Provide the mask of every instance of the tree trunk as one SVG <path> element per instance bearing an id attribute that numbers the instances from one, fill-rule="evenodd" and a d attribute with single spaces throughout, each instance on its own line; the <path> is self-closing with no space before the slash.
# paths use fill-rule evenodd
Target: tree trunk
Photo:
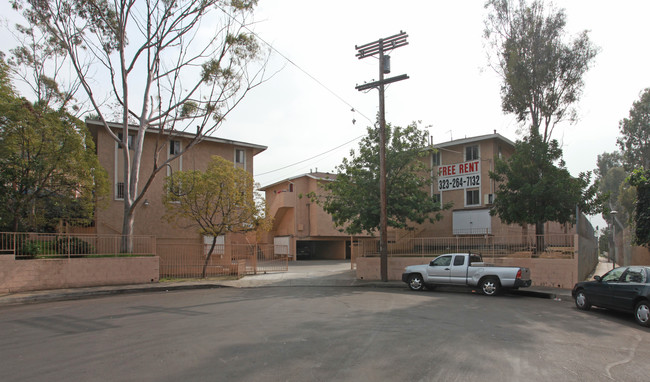
<path id="1" fill-rule="evenodd" d="M 122 253 L 133 253 L 133 239 L 134 217 L 135 219 L 134 213 L 128 205 L 125 199 L 124 204 L 124 215 L 122 231 L 121 250 Z"/>
<path id="2" fill-rule="evenodd" d="M 17 211 L 13 216 L 13 223 L 12 221 L 13 232 L 18 232 L 19 224 L 19 217 Z"/>
<path id="3" fill-rule="evenodd" d="M 535 257 L 539 257 L 541 253 L 545 251 L 544 222 L 539 222 L 537 223 L 536 224 L 536 247 L 533 256 Z"/>
<path id="4" fill-rule="evenodd" d="M 213 236 L 212 243 L 209 251 L 206 257 L 206 259 L 203 268 L 202 274 L 202 278 L 206 277 L 207 266 L 210 260 L 215 247 L 216 246 L 217 236 Z"/>

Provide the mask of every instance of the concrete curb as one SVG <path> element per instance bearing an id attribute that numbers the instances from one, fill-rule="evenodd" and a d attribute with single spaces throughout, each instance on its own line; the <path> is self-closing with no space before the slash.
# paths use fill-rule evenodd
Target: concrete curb
<path id="1" fill-rule="evenodd" d="M 394 288 L 407 289 L 406 285 L 402 282 L 394 281 L 385 282 L 377 281 L 351 280 L 322 280 L 306 278 L 273 280 L 257 280 L 244 278 L 239 280 L 228 280 L 208 282 L 179 282 L 137 285 L 95 287 L 72 289 L 41 291 L 25 292 L 0 296 L 0 306 L 6 306 L 83 299 L 122 294 L 161 292 L 205 289 L 228 288 L 289 287 L 343 287 L 366 288 Z M 530 297 L 553 299 L 571 299 L 571 294 L 569 290 L 565 290 L 549 288 L 537 288 L 533 287 L 509 292 L 512 294 Z"/>

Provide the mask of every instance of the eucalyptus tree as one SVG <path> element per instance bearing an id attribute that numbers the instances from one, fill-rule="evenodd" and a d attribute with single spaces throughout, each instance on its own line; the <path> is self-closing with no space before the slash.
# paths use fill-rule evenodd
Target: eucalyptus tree
<path id="1" fill-rule="evenodd" d="M 619 122 L 620 137 L 617 139 L 617 143 L 623 155 L 624 164 L 626 168 L 630 172 L 635 169 L 650 169 L 650 88 L 646 88 L 641 94 L 638 100 L 634 102 L 629 112 L 629 116 Z"/>
<path id="2" fill-rule="evenodd" d="M 246 25 L 257 0 L 11 0 L 15 8 L 21 11 L 29 23 L 47 36 L 47 43 L 65 52 L 93 113 L 113 140 L 127 147 L 130 129 L 136 129 L 131 150 L 121 150 L 124 157 L 123 251 L 131 251 L 136 207 L 144 198 L 155 177 L 167 164 L 186 152 L 217 129 L 231 111 L 241 102 L 249 91 L 264 81 L 265 73 L 264 53 Z M 142 172 L 144 138 L 147 132 L 158 133 L 151 171 Z M 177 153 L 167 156 L 169 142 L 176 133 L 187 130 L 194 133 L 194 138 Z M 122 132 L 114 131 L 108 125 L 116 118 Z"/>
<path id="3" fill-rule="evenodd" d="M 534 0 L 529 4 L 524 0 L 490 0 L 484 5 L 490 11 L 485 21 L 484 37 L 489 47 L 488 54 L 490 65 L 501 78 L 502 82 L 501 88 L 502 108 L 504 112 L 514 114 L 520 123 L 529 123 L 529 135 L 540 135 L 544 142 L 549 142 L 554 128 L 561 121 L 575 121 L 577 117 L 575 106 L 581 95 L 584 83 L 583 76 L 592 64 L 598 50 L 589 39 L 587 31 L 580 32 L 574 39 L 567 41 L 566 30 L 566 15 L 563 9 L 557 9 L 541 0 Z"/>
<path id="4" fill-rule="evenodd" d="M 484 38 L 489 47 L 488 54 L 490 65 L 502 80 L 501 90 L 502 110 L 515 115 L 519 123 L 526 125 L 528 130 L 522 142 L 518 142 L 515 155 L 507 161 L 503 161 L 490 176 L 500 182 L 493 211 L 503 220 L 510 223 L 535 224 L 539 247 L 543 247 L 544 221 L 554 221 L 565 223 L 574 214 L 575 207 L 581 205 L 588 210 L 596 211 L 600 209 L 595 203 L 602 203 L 602 197 L 597 196 L 596 187 L 589 185 L 590 173 L 581 174 L 573 179 L 563 165 L 561 148 L 551 135 L 557 124 L 563 121 L 574 122 L 577 118 L 575 104 L 579 101 L 584 84 L 583 77 L 592 64 L 598 50 L 589 39 L 587 31 L 583 31 L 575 38 L 569 39 L 565 31 L 566 15 L 563 9 L 557 9 L 541 0 L 534 0 L 529 3 L 524 0 L 488 0 L 484 6 L 490 11 L 485 21 Z"/>

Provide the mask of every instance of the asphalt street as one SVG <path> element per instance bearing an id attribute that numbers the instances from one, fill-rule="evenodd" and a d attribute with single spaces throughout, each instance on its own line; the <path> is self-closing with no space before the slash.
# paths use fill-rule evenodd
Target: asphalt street
<path id="1" fill-rule="evenodd" d="M 3 381 L 179 381 L 392 381 L 396 380 L 415 381 L 647 381 L 650 370 L 650 331 L 635 324 L 631 316 L 598 309 L 587 312 L 578 311 L 569 299 L 543 299 L 517 295 L 487 297 L 456 288 L 413 293 L 405 288 L 295 287 L 223 288 L 117 295 L 91 299 L 0 307 L 0 373 Z"/>

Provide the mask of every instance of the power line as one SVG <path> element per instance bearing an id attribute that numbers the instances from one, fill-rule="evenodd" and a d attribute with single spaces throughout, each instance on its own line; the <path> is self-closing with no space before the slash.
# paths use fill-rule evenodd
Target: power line
<path id="1" fill-rule="evenodd" d="M 262 38 L 241 21 L 237 19 L 224 9 L 222 7 L 218 6 L 227 16 L 241 25 L 245 29 L 255 36 L 258 39 L 296 68 L 302 72 L 327 91 L 346 105 L 351 108 L 352 111 L 367 119 L 371 124 L 373 121 L 365 115 L 359 111 L 352 105 L 327 86 L 288 57 L 268 42 Z M 261 176 L 283 170 L 287 168 L 295 166 L 329 153 L 355 141 L 365 136 L 365 134 L 357 137 L 334 148 L 306 159 L 293 163 L 277 169 L 254 175 L 255 176 Z"/>
<path id="2" fill-rule="evenodd" d="M 233 20 L 239 23 L 243 28 L 247 30 L 257 38 L 282 57 L 288 62 L 298 69 L 322 87 L 338 99 L 349 107 L 350 107 L 353 112 L 356 112 L 360 115 L 365 118 L 371 123 L 373 123 L 373 121 L 365 115 L 359 111 L 352 105 L 320 81 L 281 52 L 272 45 L 262 38 L 255 32 L 242 22 L 237 19 L 220 6 L 216 6 L 220 9 L 229 17 Z"/>
<path id="3" fill-rule="evenodd" d="M 365 134 L 357 137 L 334 148 L 306 159 L 293 163 L 277 169 L 269 171 L 260 174 L 256 174 L 253 176 L 261 176 L 265 175 L 282 170 L 308 161 L 329 153 L 336 150 L 361 138 L 365 136 Z"/>

